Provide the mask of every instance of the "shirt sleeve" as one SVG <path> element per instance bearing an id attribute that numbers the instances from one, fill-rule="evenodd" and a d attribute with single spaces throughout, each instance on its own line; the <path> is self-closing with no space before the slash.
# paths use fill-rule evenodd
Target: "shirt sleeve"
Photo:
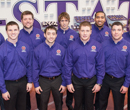
<path id="1" fill-rule="evenodd" d="M 104 56 L 103 49 L 101 46 L 98 52 L 97 51 L 96 60 L 96 64 L 97 76 L 96 74 L 97 78 L 97 84 L 102 84 L 102 81 L 104 77 L 105 73 L 105 61 Z"/>
<path id="2" fill-rule="evenodd" d="M 33 82 L 32 81 L 32 53 L 30 49 L 29 47 L 29 49 L 27 59 L 27 65 L 26 63 L 27 73 L 27 78 L 29 83 Z"/>
<path id="3" fill-rule="evenodd" d="M 38 83 L 39 77 L 40 68 L 38 62 L 39 58 L 37 54 L 38 52 L 36 50 L 35 48 L 33 58 L 33 80 L 35 89 L 37 87 L 39 87 L 39 81 Z"/>
<path id="4" fill-rule="evenodd" d="M 65 55 L 64 66 L 65 66 L 64 69 L 65 67 L 64 77 L 66 81 L 67 86 L 68 85 L 72 83 L 71 81 L 71 77 L 73 65 L 72 59 L 73 57 L 72 56 L 71 45 L 70 45 L 67 50 Z"/>
<path id="5" fill-rule="evenodd" d="M 4 78 L 4 65 L 3 62 L 4 64 L 4 59 L 3 52 L 4 51 L 0 50 L 0 89 L 2 93 L 6 93 L 7 92 Z"/>
<path id="6" fill-rule="evenodd" d="M 129 87 L 130 83 L 130 52 L 129 50 L 126 60 L 127 64 L 126 62 L 126 70 L 125 73 L 126 71 L 125 80 L 123 86 L 128 87 Z"/>
<path id="7" fill-rule="evenodd" d="M 65 86 L 66 86 L 66 82 L 64 76 L 65 72 L 64 63 L 65 51 L 65 49 L 63 49 L 62 62 L 62 72 L 61 76 L 62 80 L 62 85 Z"/>

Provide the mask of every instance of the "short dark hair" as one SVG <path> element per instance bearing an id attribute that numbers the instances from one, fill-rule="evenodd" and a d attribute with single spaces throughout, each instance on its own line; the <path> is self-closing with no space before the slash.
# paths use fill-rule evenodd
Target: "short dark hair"
<path id="1" fill-rule="evenodd" d="M 18 27 L 18 31 L 19 30 L 19 26 L 16 22 L 12 21 L 11 21 L 7 23 L 6 26 L 6 32 L 8 28 L 8 26 L 12 25 L 10 26 L 15 25 Z"/>
<path id="2" fill-rule="evenodd" d="M 91 31 L 92 29 L 92 24 L 91 26 L 90 22 L 86 21 L 84 21 L 80 23 L 79 28 L 80 30 L 82 26 L 86 26 L 90 27 Z"/>
<path id="3" fill-rule="evenodd" d="M 66 18 L 70 23 L 70 17 L 68 13 L 66 12 L 62 12 L 58 17 L 58 22 L 60 22 L 62 18 Z"/>
<path id="4" fill-rule="evenodd" d="M 25 11 L 23 12 L 22 12 L 21 16 L 21 20 L 22 20 L 24 15 L 31 15 L 34 20 L 34 16 L 32 12 L 30 11 Z"/>
<path id="5" fill-rule="evenodd" d="M 49 26 L 45 28 L 44 32 L 46 35 L 47 30 L 51 29 L 56 31 L 56 35 L 57 33 L 57 29 L 53 26 Z"/>
<path id="6" fill-rule="evenodd" d="M 98 13 L 103 13 L 106 18 L 106 14 L 102 11 L 97 11 L 95 14 L 95 18 Z"/>
<path id="7" fill-rule="evenodd" d="M 113 26 L 118 25 L 116 26 L 121 26 L 123 30 L 123 24 L 120 22 L 114 22 L 111 27 L 112 30 Z"/>
<path id="8" fill-rule="evenodd" d="M 128 24 L 129 26 L 130 23 L 130 19 L 129 17 Z"/>

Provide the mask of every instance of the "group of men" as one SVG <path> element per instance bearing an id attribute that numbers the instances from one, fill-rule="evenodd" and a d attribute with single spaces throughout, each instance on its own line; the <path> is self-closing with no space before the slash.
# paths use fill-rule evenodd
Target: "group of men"
<path id="1" fill-rule="evenodd" d="M 34 83 L 35 90 L 36 92 L 37 106 L 39 110 L 47 110 L 48 103 L 51 91 L 54 99 L 55 105 L 55 110 L 62 110 L 63 99 L 62 98 L 63 94 L 67 86 L 67 91 L 66 104 L 69 110 L 94 110 L 94 106 L 95 105 L 95 110 L 106 110 L 107 107 L 110 90 L 112 90 L 113 97 L 114 101 L 114 110 L 123 110 L 125 93 L 126 93 L 130 84 L 130 32 L 123 34 L 123 26 L 121 22 L 116 22 L 112 24 L 111 30 L 106 26 L 104 24 L 106 20 L 104 12 L 100 11 L 95 13 L 95 24 L 91 25 L 89 22 L 85 21 L 79 24 L 79 34 L 73 30 L 69 28 L 70 17 L 68 13 L 64 12 L 59 15 L 58 20 L 60 26 L 58 30 L 53 26 L 48 26 L 44 31 L 44 32 L 38 29 L 33 26 L 34 20 L 33 14 L 29 11 L 24 11 L 21 15 L 21 22 L 23 25 L 23 29 L 20 30 L 18 24 L 13 21 L 8 22 L 6 26 L 6 30 L 8 37 L 6 41 L 4 41 L 4 37 L 0 34 L 0 89 L 4 102 L 4 108 L 2 102 L 1 103 L 1 110 L 31 110 L 30 97 L 29 93 L 32 88 L 32 83 Z M 96 96 L 95 103 L 93 105 L 94 99 L 94 95 L 96 92 Z M 128 103 L 130 99 L 130 89 L 128 95 Z M 72 107 L 73 97 L 75 101 L 74 104 L 74 108 Z M 128 23 L 130 31 L 130 19 Z M 130 110 L 129 103 L 128 105 L 128 110 Z M 1 97 L 0 101 L 3 101 Z"/>

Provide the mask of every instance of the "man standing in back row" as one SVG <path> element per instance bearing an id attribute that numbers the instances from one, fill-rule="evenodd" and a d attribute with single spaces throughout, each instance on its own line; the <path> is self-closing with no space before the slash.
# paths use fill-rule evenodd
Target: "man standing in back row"
<path id="1" fill-rule="evenodd" d="M 36 28 L 33 26 L 34 22 L 34 16 L 32 12 L 28 11 L 24 11 L 21 15 L 21 21 L 23 25 L 23 29 L 20 31 L 19 40 L 20 40 L 28 44 L 31 49 L 31 56 L 32 56 L 34 48 L 38 46 L 40 44 L 45 41 L 44 35 L 42 34 L 44 34 L 43 31 L 39 30 L 41 29 Z M 31 108 L 30 98 L 30 94 L 28 92 L 27 94 L 27 109 L 25 110 L 30 110 Z M 39 102 L 40 104 L 39 100 L 39 96 L 40 95 L 36 94 L 37 104 L 38 109 L 39 107 Z"/>
<path id="2" fill-rule="evenodd" d="M 64 12 L 63 12 L 59 15 L 58 19 L 59 25 L 60 23 L 60 28 L 58 29 L 57 34 L 56 42 L 57 42 L 61 45 L 66 49 L 68 48 L 69 44 L 73 42 L 74 41 L 79 38 L 79 37 L 78 33 L 73 30 L 69 28 L 70 17 L 68 13 Z M 71 93 L 67 90 L 66 104 L 68 108 L 68 110 L 73 110 L 72 104 L 73 100 L 73 93 Z"/>

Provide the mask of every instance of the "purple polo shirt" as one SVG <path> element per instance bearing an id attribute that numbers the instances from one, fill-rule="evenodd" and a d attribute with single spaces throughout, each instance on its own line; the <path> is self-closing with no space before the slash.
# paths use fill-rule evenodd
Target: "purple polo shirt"
<path id="1" fill-rule="evenodd" d="M 91 78 L 96 75 L 97 77 L 97 82 L 98 84 L 102 84 L 102 81 L 104 77 L 105 71 L 104 57 L 103 50 L 100 43 L 92 39 L 91 39 L 84 45 L 82 41 L 79 39 L 70 44 L 67 50 L 65 57 L 65 73 L 64 75 L 67 85 L 71 84 L 71 75 L 72 73 L 79 78 Z"/>
<path id="2" fill-rule="evenodd" d="M 32 29 L 31 33 L 29 33 L 24 29 L 20 30 L 19 39 L 20 40 L 28 44 L 30 47 L 31 48 L 33 49 L 43 42 L 45 41 L 44 35 L 43 31 L 37 28 L 33 27 L 33 31 Z"/>
<path id="3" fill-rule="evenodd" d="M 92 31 L 91 38 L 101 43 L 104 41 L 109 39 L 110 37 L 111 39 L 111 32 L 110 28 L 105 25 L 104 25 L 102 29 L 100 31 L 98 28 L 94 23 L 92 26 Z"/>
<path id="4" fill-rule="evenodd" d="M 21 78 L 26 75 L 28 80 L 28 82 L 32 82 L 31 66 L 31 62 L 30 51 L 29 46 L 25 43 L 21 41 L 18 41 L 16 44 L 16 48 L 13 44 L 6 40 L 0 47 L 0 89 L 2 93 L 3 93 L 7 92 L 5 82 L 5 80 L 16 80 Z"/>
<path id="5" fill-rule="evenodd" d="M 115 43 L 112 39 L 112 38 L 108 40 L 106 40 L 106 41 L 102 43 L 104 51 L 105 59 L 105 69 L 106 73 L 113 76 L 117 78 L 125 77 L 125 80 L 123 85 L 126 87 L 129 87 L 130 81 L 130 46 L 129 42 L 127 42 L 124 38 L 116 44 Z"/>
<path id="6" fill-rule="evenodd" d="M 61 73 L 62 78 L 63 82 L 62 80 L 62 85 L 65 86 L 66 86 L 64 78 L 62 73 L 64 72 L 63 66 L 63 62 L 65 51 L 65 49 L 59 44 L 55 42 L 51 48 L 44 42 L 45 43 L 43 43 L 36 47 L 34 51 L 33 64 L 33 78 L 34 86 L 37 87 L 39 86 L 39 81 L 38 83 L 39 77 L 39 75 L 50 78 L 55 76 L 59 76 Z"/>
<path id="7" fill-rule="evenodd" d="M 61 45 L 66 49 L 70 43 L 74 41 L 79 38 L 79 34 L 75 31 L 69 28 L 69 29 L 65 31 L 60 28 L 59 28 L 57 32 L 57 36 L 56 41 L 57 42 Z"/>

